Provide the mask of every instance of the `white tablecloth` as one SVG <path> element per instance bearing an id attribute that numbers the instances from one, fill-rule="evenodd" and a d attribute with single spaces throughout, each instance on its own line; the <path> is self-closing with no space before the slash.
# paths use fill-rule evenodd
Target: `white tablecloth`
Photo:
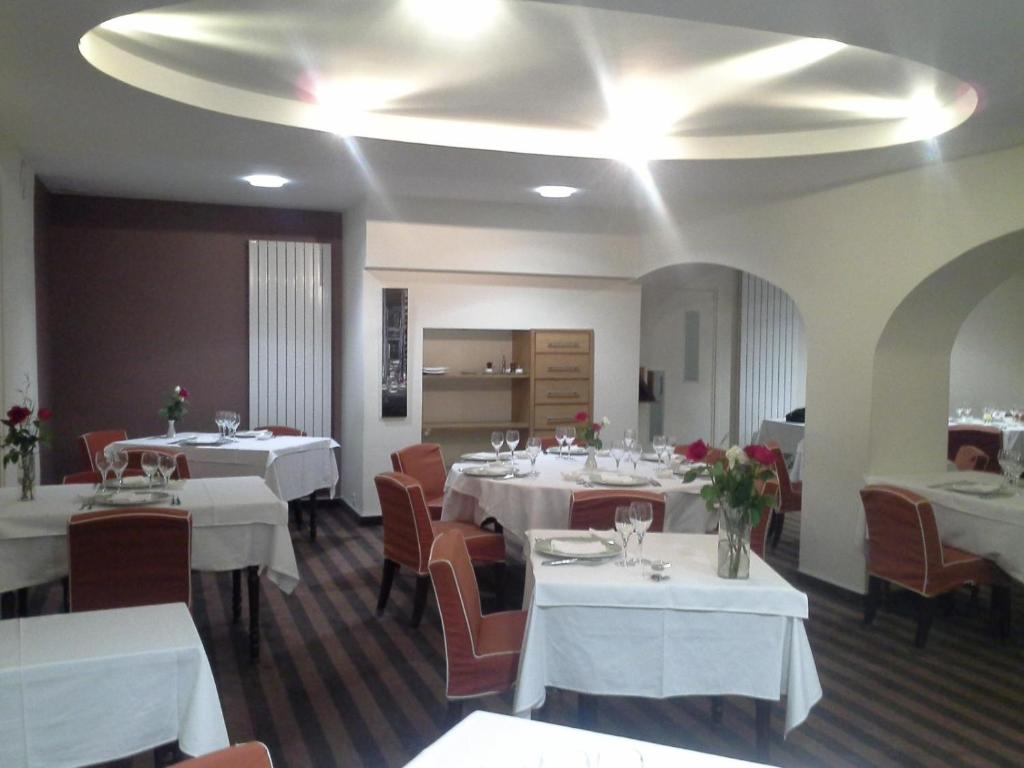
<path id="1" fill-rule="evenodd" d="M 587 766 L 617 768 L 738 768 L 759 764 L 558 725 L 516 718 L 478 710 L 472 713 L 407 764 L 407 768 L 453 768 L 457 766 L 471 766 L 475 768 L 520 768 L 551 765 L 560 768 L 583 768 Z"/>
<path id="2" fill-rule="evenodd" d="M 521 547 L 525 542 L 525 531 L 535 528 L 566 528 L 568 524 L 572 492 L 589 490 L 575 481 L 563 479 L 563 474 L 582 471 L 585 457 L 561 458 L 551 455 L 541 455 L 536 463 L 539 477 L 498 480 L 469 476 L 461 470 L 474 464 L 454 464 L 448 476 L 442 516 L 443 520 L 464 520 L 478 523 L 491 515 L 503 526 L 508 537 Z M 717 515 L 709 511 L 699 493 L 706 481 L 700 480 L 685 485 L 678 476 L 657 479 L 658 487 L 650 485 L 626 489 L 595 486 L 594 490 L 635 490 L 664 494 L 666 498 L 665 530 L 678 532 L 706 532 L 717 527 Z M 636 473 L 653 478 L 657 467 L 654 462 L 640 461 Z M 598 457 L 598 464 L 601 471 L 614 471 L 614 461 L 608 457 Z M 620 466 L 624 472 L 633 473 L 632 463 L 623 462 Z M 529 460 L 517 460 L 518 467 L 529 469 Z"/>
<path id="3" fill-rule="evenodd" d="M 728 580 L 717 577 L 717 535 L 649 534 L 644 545 L 645 557 L 671 561 L 668 582 L 642 581 L 639 567 L 621 568 L 608 561 L 601 565 L 544 567 L 536 554 L 528 560 L 526 602 L 529 614 L 513 709 L 522 715 L 544 704 L 546 685 L 585 693 L 660 698 L 688 695 L 738 695 L 774 700 L 787 696 L 785 732 L 801 724 L 822 693 L 803 623 L 808 614 L 806 596 L 789 585 L 762 560 L 752 553 L 749 580 Z M 529 540 L 558 534 L 554 531 L 531 531 Z"/>
<path id="4" fill-rule="evenodd" d="M 315 491 L 326 488 L 334 489 L 339 476 L 334 450 L 340 446 L 332 439 L 323 437 L 275 437 L 266 440 L 238 439 L 221 446 L 197 446 L 180 444 L 181 440 L 201 433 L 181 433 L 172 440 L 161 438 L 144 438 L 122 441 L 117 444 L 135 448 L 157 447 L 178 449 L 187 455 L 191 476 L 198 478 L 249 476 L 262 477 L 278 498 L 289 501 L 307 496 Z"/>
<path id="5" fill-rule="evenodd" d="M 870 476 L 865 479 L 870 484 L 895 485 L 915 492 L 927 498 L 932 504 L 940 537 L 945 544 L 957 547 L 994 561 L 1005 571 L 1017 580 L 1024 582 L 1024 496 L 1020 491 L 1010 496 L 979 497 L 956 492 L 936 486 L 964 480 L 972 480 L 988 484 L 999 483 L 1000 477 L 991 473 L 954 471 L 952 472 L 916 475 L 888 475 Z"/>
<path id="6" fill-rule="evenodd" d="M 1024 424 L 1016 422 L 986 423 L 980 419 L 968 419 L 966 420 L 949 420 L 949 426 L 968 426 L 991 427 L 999 428 L 1002 433 L 1002 443 L 1004 449 L 1024 454 Z"/>
<path id="7" fill-rule="evenodd" d="M 286 592 L 291 592 L 298 582 L 299 576 L 288 524 L 288 507 L 257 477 L 181 480 L 171 484 L 171 490 L 182 499 L 180 508 L 191 512 L 193 521 L 192 567 L 201 571 L 227 571 L 255 565 L 264 567 L 269 578 Z M 19 493 L 15 487 L 0 488 L 0 592 L 49 582 L 67 575 L 67 524 L 70 517 L 81 510 L 81 499 L 93 491 L 89 485 L 38 486 L 35 501 L 17 501 Z"/>
<path id="8" fill-rule="evenodd" d="M 775 419 L 764 419 L 762 423 L 755 442 L 763 444 L 769 441 L 774 441 L 778 443 L 784 454 L 791 456 L 796 454 L 799 443 L 804 439 L 805 427 L 803 423 L 793 423 Z"/>
<path id="9" fill-rule="evenodd" d="M 229 746 L 219 698 L 203 645 L 185 604 L 171 604 L 0 621 L 0 764 L 6 768 L 88 765 L 122 758 L 178 739 L 180 748 L 189 755 L 200 755 Z"/>

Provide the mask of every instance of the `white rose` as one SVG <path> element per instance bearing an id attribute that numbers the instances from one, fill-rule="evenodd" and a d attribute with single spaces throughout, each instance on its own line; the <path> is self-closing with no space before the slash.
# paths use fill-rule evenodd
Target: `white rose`
<path id="1" fill-rule="evenodd" d="M 611 422 L 609 418 L 607 416 L 603 416 L 601 422 L 604 427 L 605 427 L 609 426 Z"/>
<path id="2" fill-rule="evenodd" d="M 745 464 L 749 462 L 749 458 L 743 450 L 738 446 L 731 446 L 726 452 L 726 456 L 730 470 L 739 464 Z"/>
<path id="3" fill-rule="evenodd" d="M 175 391 L 176 394 L 180 394 L 181 387 L 180 386 L 176 386 L 174 391 Z"/>

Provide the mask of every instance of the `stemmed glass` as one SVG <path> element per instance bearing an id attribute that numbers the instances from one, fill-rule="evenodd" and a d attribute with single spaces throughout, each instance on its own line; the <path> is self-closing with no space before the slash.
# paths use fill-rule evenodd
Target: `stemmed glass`
<path id="1" fill-rule="evenodd" d="M 513 471 L 515 471 L 515 451 L 520 441 L 520 434 L 518 430 L 507 430 L 505 434 L 505 442 L 508 444 L 510 452 L 510 459 Z"/>
<path id="2" fill-rule="evenodd" d="M 174 473 L 177 467 L 174 455 L 160 453 L 158 457 L 158 470 L 163 480 L 164 487 L 168 485 L 171 477 Z"/>
<path id="3" fill-rule="evenodd" d="M 558 444 L 558 454 L 561 459 L 566 437 L 566 427 L 564 426 L 557 426 L 555 430 L 555 438 Z"/>
<path id="4" fill-rule="evenodd" d="M 572 454 L 572 450 L 576 437 L 576 426 L 567 426 L 565 427 L 567 455 L 571 458 Z"/>
<path id="5" fill-rule="evenodd" d="M 227 411 L 223 410 L 216 410 L 214 421 L 218 428 L 220 436 L 224 436 L 226 431 L 226 424 L 228 420 Z"/>
<path id="6" fill-rule="evenodd" d="M 1024 457 L 1012 451 L 1004 450 L 1000 450 L 997 456 L 998 461 L 1002 470 L 1006 483 L 1010 488 L 1015 489 L 1019 483 L 1019 479 L 1024 466 Z"/>
<path id="7" fill-rule="evenodd" d="M 228 437 L 233 437 L 236 432 L 241 420 L 240 415 L 236 412 L 228 412 L 228 419 L 226 424 L 227 434 Z"/>
<path id="8" fill-rule="evenodd" d="M 504 434 L 500 431 L 493 431 L 491 434 L 491 445 L 495 452 L 496 462 L 500 462 L 500 449 L 504 442 Z"/>
<path id="9" fill-rule="evenodd" d="M 100 489 L 104 489 L 106 486 L 107 475 L 111 468 L 110 461 L 105 450 L 101 450 L 96 452 L 94 459 L 95 465 L 101 476 L 100 485 Z"/>
<path id="10" fill-rule="evenodd" d="M 154 477 L 158 471 L 159 467 L 159 459 L 157 454 L 151 451 L 145 451 L 141 457 L 141 467 L 147 479 L 147 484 L 148 488 L 152 489 Z"/>
<path id="11" fill-rule="evenodd" d="M 675 449 L 678 442 L 677 438 L 674 436 L 668 436 L 666 439 L 666 465 L 671 467 L 672 459 L 675 454 Z"/>
<path id="12" fill-rule="evenodd" d="M 645 535 L 653 520 L 653 510 L 650 502 L 641 502 L 635 501 L 630 503 L 630 516 L 639 544 L 639 558 L 641 566 L 641 577 L 643 577 L 643 569 L 644 565 L 643 554 L 643 543 Z"/>
<path id="13" fill-rule="evenodd" d="M 666 446 L 666 437 L 663 435 L 655 435 L 652 442 L 654 451 L 656 455 L 659 466 L 660 467 L 662 455 Z"/>
<path id="14" fill-rule="evenodd" d="M 536 462 L 542 450 L 542 445 L 540 437 L 531 437 L 527 439 L 526 447 L 526 451 L 531 463 L 531 476 L 535 478 L 538 474 L 536 470 Z"/>
<path id="15" fill-rule="evenodd" d="M 614 440 L 610 449 L 610 456 L 614 459 L 617 473 L 619 471 L 620 463 L 627 451 L 626 447 L 623 440 Z"/>
<path id="16" fill-rule="evenodd" d="M 121 489 L 123 485 L 123 474 L 128 465 L 128 455 L 123 449 L 115 448 L 109 450 L 109 457 L 110 467 L 114 472 L 116 476 L 118 489 Z"/>
<path id="17" fill-rule="evenodd" d="M 615 527 L 622 541 L 622 560 L 616 564 L 622 567 L 629 567 L 629 562 L 627 555 L 628 542 L 634 531 L 634 524 L 631 515 L 631 510 L 629 506 L 622 505 L 616 508 L 615 513 Z"/>
<path id="18" fill-rule="evenodd" d="M 632 429 L 625 429 L 624 432 L 623 442 L 626 449 L 628 452 L 630 450 L 636 441 L 636 430 Z"/>
<path id="19" fill-rule="evenodd" d="M 638 463 L 642 456 L 643 447 L 635 440 L 629 450 L 630 458 L 632 462 L 635 474 L 638 470 Z"/>

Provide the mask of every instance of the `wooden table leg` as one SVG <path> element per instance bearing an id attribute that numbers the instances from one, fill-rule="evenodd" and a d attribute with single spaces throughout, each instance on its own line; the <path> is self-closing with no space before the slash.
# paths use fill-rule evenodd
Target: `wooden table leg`
<path id="1" fill-rule="evenodd" d="M 310 541 L 315 542 L 317 534 L 317 522 L 316 518 L 317 512 L 317 495 L 315 491 L 309 495 L 309 515 Z"/>
<path id="2" fill-rule="evenodd" d="M 242 602 L 241 591 L 241 579 L 242 573 L 241 569 L 237 569 L 232 572 L 232 623 L 237 623 L 241 617 Z"/>
<path id="3" fill-rule="evenodd" d="M 253 663 L 259 660 L 259 654 L 260 631 L 259 624 L 259 600 L 260 594 L 259 571 L 257 566 L 248 566 L 249 625 L 249 637 L 250 659 Z"/>
<path id="4" fill-rule="evenodd" d="M 757 758 L 763 762 L 768 762 L 769 758 L 770 740 L 770 725 L 772 700 L 755 699 L 756 721 L 756 744 Z"/>

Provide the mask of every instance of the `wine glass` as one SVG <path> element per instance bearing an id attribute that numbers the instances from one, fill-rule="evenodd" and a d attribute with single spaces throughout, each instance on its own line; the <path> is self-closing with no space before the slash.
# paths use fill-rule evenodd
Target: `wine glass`
<path id="1" fill-rule="evenodd" d="M 626 449 L 628 452 L 631 448 L 636 441 L 636 429 L 625 429 L 624 432 L 623 442 Z"/>
<path id="2" fill-rule="evenodd" d="M 95 465 L 101 476 L 100 483 L 100 489 L 105 488 L 106 484 L 107 475 L 110 469 L 110 462 L 106 452 L 107 451 L 101 450 L 96 452 L 94 459 Z"/>
<path id="3" fill-rule="evenodd" d="M 653 448 L 660 468 L 661 458 L 666 446 L 666 437 L 663 435 L 655 435 L 652 442 Z"/>
<path id="4" fill-rule="evenodd" d="M 536 470 L 536 462 L 542 450 L 542 445 L 540 437 L 531 437 L 527 439 L 526 447 L 526 451 L 531 463 L 531 476 L 536 477 L 538 474 Z"/>
<path id="5" fill-rule="evenodd" d="M 225 433 L 226 427 L 226 411 L 222 410 L 216 410 L 214 421 L 218 428 L 219 433 L 222 437 Z"/>
<path id="6" fill-rule="evenodd" d="M 642 456 L 643 448 L 639 442 L 634 441 L 629 451 L 635 474 L 638 470 L 638 463 Z"/>
<path id="7" fill-rule="evenodd" d="M 645 535 L 652 523 L 653 519 L 653 510 L 650 502 L 643 502 L 635 501 L 630 503 L 630 516 L 639 544 L 639 558 L 641 566 L 641 577 L 643 577 L 643 568 L 644 564 L 643 555 L 643 543 Z"/>
<path id="8" fill-rule="evenodd" d="M 1020 475 L 1024 466 L 1024 459 L 1021 455 L 1008 450 L 1000 450 L 997 456 L 997 458 L 1008 486 L 1014 489 L 1018 484 Z"/>
<path id="9" fill-rule="evenodd" d="M 566 442 L 567 454 L 570 458 L 572 454 L 572 448 L 575 441 L 577 432 L 575 426 L 566 426 Z"/>
<path id="10" fill-rule="evenodd" d="M 617 473 L 619 471 L 620 463 L 627 451 L 625 444 L 623 440 L 614 440 L 609 451 L 611 456 L 615 461 L 616 469 Z"/>
<path id="11" fill-rule="evenodd" d="M 109 449 L 109 454 L 108 458 L 110 463 L 110 467 L 114 472 L 116 476 L 118 489 L 121 489 L 123 485 L 123 474 L 128 465 L 128 455 L 123 449 L 117 448 Z"/>
<path id="12" fill-rule="evenodd" d="M 508 444 L 510 452 L 510 458 L 513 470 L 515 470 L 515 451 L 520 441 L 520 434 L 518 430 L 507 430 L 505 434 L 505 442 Z"/>
<path id="13" fill-rule="evenodd" d="M 173 455 L 161 453 L 158 457 L 158 470 L 163 480 L 164 487 L 168 485 L 171 477 L 177 469 L 176 461 Z"/>
<path id="14" fill-rule="evenodd" d="M 504 434 L 500 431 L 493 431 L 490 438 L 492 447 L 495 450 L 496 462 L 500 461 L 500 449 L 504 442 Z"/>
<path id="15" fill-rule="evenodd" d="M 614 521 L 616 530 L 622 540 L 622 560 L 616 564 L 622 567 L 629 567 L 629 562 L 627 555 L 628 542 L 634 531 L 634 524 L 631 515 L 631 510 L 629 506 L 622 505 L 616 508 Z"/>
<path id="16" fill-rule="evenodd" d="M 237 431 L 241 421 L 240 414 L 236 412 L 230 412 L 230 419 L 227 425 L 230 437 L 233 437 Z"/>
<path id="17" fill-rule="evenodd" d="M 154 476 L 158 472 L 159 466 L 159 459 L 157 453 L 150 451 L 142 452 L 141 461 L 141 467 L 147 479 L 147 485 L 152 490 Z"/>
<path id="18" fill-rule="evenodd" d="M 557 426 L 555 430 L 555 438 L 558 444 L 558 454 L 561 458 L 566 436 L 566 428 L 563 424 L 562 426 Z"/>
<path id="19" fill-rule="evenodd" d="M 666 439 L 666 465 L 671 466 L 673 457 L 675 454 L 675 449 L 678 442 L 677 438 L 674 436 L 668 436 Z"/>

